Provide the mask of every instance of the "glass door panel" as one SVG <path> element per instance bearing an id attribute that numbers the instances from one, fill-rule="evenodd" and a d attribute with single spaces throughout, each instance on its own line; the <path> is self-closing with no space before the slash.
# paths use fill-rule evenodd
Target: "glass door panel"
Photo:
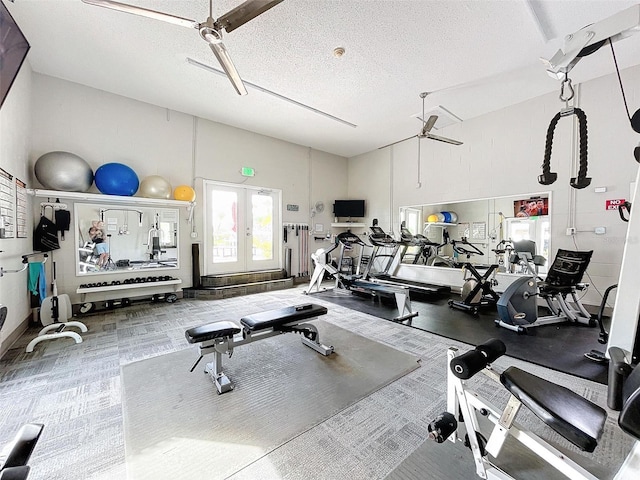
<path id="1" fill-rule="evenodd" d="M 238 196 L 236 192 L 214 190 L 211 195 L 212 203 L 212 208 L 211 217 L 213 230 L 212 259 L 213 263 L 230 263 L 238 261 L 238 241 L 237 212 Z"/>
<path id="2" fill-rule="evenodd" d="M 206 208 L 205 274 L 245 272 L 281 268 L 280 241 L 280 215 L 281 193 L 278 191 L 211 182 L 205 182 Z"/>

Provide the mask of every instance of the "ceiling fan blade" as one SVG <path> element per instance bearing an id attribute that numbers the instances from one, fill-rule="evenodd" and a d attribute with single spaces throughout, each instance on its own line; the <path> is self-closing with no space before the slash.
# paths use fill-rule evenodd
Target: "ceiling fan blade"
<path id="1" fill-rule="evenodd" d="M 414 135 L 404 139 L 394 142 L 378 148 L 379 149 L 383 149 L 390 146 L 394 145 L 419 136 L 420 135 Z"/>
<path id="2" fill-rule="evenodd" d="M 232 61 L 225 46 L 222 42 L 213 43 L 209 43 L 211 49 L 239 95 L 245 95 L 248 93 L 241 78 Z"/>
<path id="3" fill-rule="evenodd" d="M 239 27 L 283 1 L 284 0 L 247 0 L 237 7 L 218 18 L 215 23 L 215 29 L 224 29 L 228 33 Z"/>
<path id="4" fill-rule="evenodd" d="M 424 135 L 430 132 L 434 126 L 439 116 L 435 115 L 431 115 L 427 121 L 423 120 L 424 124 L 422 131 L 423 136 Z"/>
<path id="5" fill-rule="evenodd" d="M 461 145 L 464 143 L 463 142 L 443 137 L 428 133 L 423 137 L 430 139 L 447 143 L 455 145 Z"/>
<path id="6" fill-rule="evenodd" d="M 86 4 L 103 7 L 123 12 L 146 17 L 174 24 L 185 27 L 199 29 L 199 23 L 193 20 L 184 18 L 161 12 L 144 8 L 118 2 L 109 0 L 81 0 Z"/>

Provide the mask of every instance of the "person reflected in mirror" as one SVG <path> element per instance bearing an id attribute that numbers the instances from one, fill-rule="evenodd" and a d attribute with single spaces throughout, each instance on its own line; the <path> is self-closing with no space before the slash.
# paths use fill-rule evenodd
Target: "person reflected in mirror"
<path id="1" fill-rule="evenodd" d="M 100 221 L 93 221 L 90 229 L 89 230 L 89 236 L 91 240 L 95 245 L 95 249 L 98 256 L 97 264 L 98 268 L 102 268 L 106 266 L 109 258 L 108 245 L 106 242 L 106 236 L 104 230 L 104 222 Z"/>

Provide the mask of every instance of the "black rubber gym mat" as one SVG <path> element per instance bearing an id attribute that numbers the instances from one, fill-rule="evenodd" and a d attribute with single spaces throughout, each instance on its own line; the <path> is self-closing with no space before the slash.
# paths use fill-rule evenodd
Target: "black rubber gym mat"
<path id="1" fill-rule="evenodd" d="M 528 334 L 521 334 L 495 326 L 494 321 L 497 317 L 495 307 L 484 310 L 477 316 L 448 307 L 449 298 L 459 300 L 459 295 L 453 294 L 449 297 L 445 296 L 426 302 L 411 300 L 412 310 L 417 311 L 419 315 L 402 324 L 472 345 L 482 343 L 491 338 L 498 338 L 507 345 L 507 355 L 603 384 L 607 384 L 607 366 L 588 361 L 583 354 L 593 349 L 603 351 L 606 346 L 598 343 L 599 329 L 575 324 L 563 323 L 530 328 Z M 350 294 L 344 291 L 327 290 L 311 295 L 346 307 L 392 321 L 398 314 L 395 306 Z M 541 316 L 548 314 L 541 308 Z"/>

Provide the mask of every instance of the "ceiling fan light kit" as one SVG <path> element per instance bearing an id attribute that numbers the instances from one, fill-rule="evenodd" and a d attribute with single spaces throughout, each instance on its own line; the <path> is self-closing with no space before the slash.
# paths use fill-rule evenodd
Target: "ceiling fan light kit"
<path id="1" fill-rule="evenodd" d="M 200 23 L 193 20 L 145 8 L 110 0 L 81 0 L 86 4 L 102 7 L 166 22 L 188 28 L 194 28 L 198 30 L 201 36 L 208 44 L 239 95 L 246 95 L 247 91 L 239 74 L 233 63 L 229 54 L 222 41 L 222 29 L 229 33 L 239 27 L 283 1 L 284 0 L 247 0 L 235 8 L 215 20 L 212 15 L 212 0 L 209 0 L 209 16 L 205 22 Z"/>

